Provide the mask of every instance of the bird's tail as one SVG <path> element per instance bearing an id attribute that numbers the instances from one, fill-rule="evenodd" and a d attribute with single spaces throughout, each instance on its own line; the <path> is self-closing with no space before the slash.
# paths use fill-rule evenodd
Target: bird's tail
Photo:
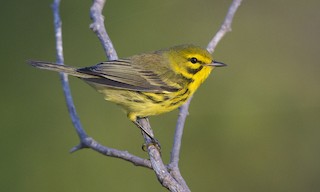
<path id="1" fill-rule="evenodd" d="M 94 76 L 86 74 L 77 71 L 77 68 L 69 66 L 57 64 L 56 63 L 52 63 L 44 61 L 38 61 L 31 60 L 27 61 L 29 64 L 37 68 L 42 69 L 65 73 L 69 75 L 81 78 L 91 78 Z"/>

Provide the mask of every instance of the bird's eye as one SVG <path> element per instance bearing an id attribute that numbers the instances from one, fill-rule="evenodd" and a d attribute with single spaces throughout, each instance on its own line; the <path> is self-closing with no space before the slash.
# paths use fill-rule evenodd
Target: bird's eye
<path id="1" fill-rule="evenodd" d="M 198 62 L 197 58 L 193 57 L 189 59 L 190 62 L 194 64 Z"/>

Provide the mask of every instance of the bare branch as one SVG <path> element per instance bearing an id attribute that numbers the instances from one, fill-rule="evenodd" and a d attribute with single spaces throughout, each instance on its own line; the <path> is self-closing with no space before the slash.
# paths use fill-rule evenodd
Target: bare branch
<path id="1" fill-rule="evenodd" d="M 153 145 L 151 139 L 143 132 L 142 132 L 144 137 L 148 152 L 152 166 L 153 169 L 158 179 L 162 185 L 171 191 L 178 192 L 188 192 L 191 190 L 180 185 L 174 177 L 169 173 L 167 168 L 164 164 L 162 160 L 161 155 L 158 148 Z M 140 125 L 141 125 L 146 129 L 147 129 L 149 133 L 153 133 L 149 122 L 147 118 L 141 118 L 139 119 L 138 120 Z"/>
<path id="2" fill-rule="evenodd" d="M 172 149 L 171 153 L 170 162 L 167 167 L 171 170 L 170 172 L 173 177 L 177 180 L 180 185 L 184 186 L 184 188 L 189 189 L 187 185 L 180 172 L 179 165 L 178 167 L 180 152 L 181 146 L 181 142 L 185 123 L 188 113 L 188 108 L 190 104 L 192 97 L 190 97 L 186 103 L 179 108 L 180 111 L 176 126 Z"/>
<path id="3" fill-rule="evenodd" d="M 213 38 L 209 43 L 207 47 L 207 50 L 212 54 L 214 51 L 217 45 L 224 36 L 226 33 L 231 31 L 231 25 L 235 14 L 242 1 L 243 0 L 234 0 L 229 8 L 229 9 L 224 21 L 219 30 Z"/>
<path id="4" fill-rule="evenodd" d="M 60 75 L 68 110 L 74 126 L 78 135 L 80 140 L 80 144 L 73 148 L 72 148 L 71 152 L 74 152 L 80 149 L 86 148 L 90 148 L 98 152 L 107 156 L 118 158 L 131 162 L 135 165 L 144 167 L 151 168 L 151 163 L 149 160 L 141 158 L 131 154 L 126 151 L 122 151 L 115 149 L 103 146 L 96 141 L 89 137 L 88 136 L 82 126 L 74 105 L 71 94 L 67 74 L 61 73 Z M 63 53 L 62 32 L 61 18 L 60 17 L 59 10 L 60 0 L 54 0 L 52 6 L 54 17 L 54 23 L 56 42 L 57 59 L 57 63 L 62 64 L 64 63 Z M 117 57 L 113 53 L 112 57 Z"/>
<path id="5" fill-rule="evenodd" d="M 87 137 L 83 140 L 82 140 L 80 144 L 72 149 L 71 150 L 70 152 L 73 152 L 80 149 L 85 148 L 90 148 L 104 155 L 121 159 L 125 160 L 132 163 L 137 166 L 140 166 L 152 169 L 151 163 L 150 160 L 149 160 L 135 156 L 126 151 L 119 151 L 119 150 L 108 147 L 106 147 L 100 144 L 92 138 L 91 137 Z"/>
<path id="6" fill-rule="evenodd" d="M 94 0 L 90 10 L 90 15 L 93 22 L 90 26 L 91 29 L 95 32 L 101 43 L 105 51 L 105 53 L 108 59 L 110 60 L 114 60 L 118 59 L 118 57 L 113 45 L 106 31 L 106 29 L 104 23 L 104 15 L 103 17 L 102 12 L 105 2 L 105 0 Z"/>
<path id="7" fill-rule="evenodd" d="M 185 122 L 187 116 L 190 103 L 192 99 L 191 97 L 185 104 L 180 107 L 179 117 L 178 118 L 174 137 L 174 141 L 171 153 L 171 157 L 170 162 L 168 166 L 172 171 L 172 174 L 179 183 L 180 185 L 187 186 L 184 180 L 181 176 L 180 171 L 178 167 L 180 153 L 181 143 L 182 136 Z M 210 53 L 214 53 L 215 48 L 220 41 L 227 32 L 231 31 L 231 26 L 234 15 L 240 5 L 242 0 L 234 0 L 230 6 L 227 14 L 224 21 L 219 30 L 213 38 L 209 43 L 207 47 L 207 49 Z"/>
<path id="8" fill-rule="evenodd" d="M 148 136 L 144 135 L 145 143 L 147 147 L 152 167 L 155 172 L 157 177 L 164 187 L 168 188 L 171 191 L 189 191 L 191 190 L 186 190 L 181 186 L 177 182 L 170 174 L 167 169 L 167 168 L 163 163 L 160 152 L 158 150 L 155 146 L 151 144 L 151 140 Z M 96 33 L 104 48 L 107 56 L 110 59 L 118 59 L 116 52 L 113 47 L 112 43 L 105 29 L 104 24 L 104 20 L 102 14 L 103 7 L 105 3 L 105 0 L 94 0 L 91 10 L 91 17 L 93 21 L 90 27 Z M 142 118 L 138 120 L 141 125 L 147 129 L 149 129 L 149 133 L 153 132 L 149 123 L 148 118 Z"/>
<path id="9" fill-rule="evenodd" d="M 190 104 L 192 98 L 193 97 L 189 98 L 187 102 L 179 108 L 180 111 L 178 119 L 176 126 L 174 138 L 174 141 L 171 153 L 171 157 L 169 166 L 171 167 L 175 167 L 178 166 L 180 153 L 181 145 L 181 141 L 183 133 L 183 130 L 186 118 L 188 114 L 188 107 Z"/>
<path id="10" fill-rule="evenodd" d="M 130 162 L 137 166 L 141 166 L 153 169 L 162 185 L 172 191 L 190 191 L 183 178 L 180 173 L 179 167 L 178 167 L 181 142 L 185 120 L 188 114 L 188 109 L 191 101 L 191 97 L 180 109 L 179 117 L 177 122 L 173 146 L 171 154 L 170 164 L 166 167 L 163 163 L 160 152 L 158 150 L 151 142 L 150 138 L 144 134 L 145 143 L 147 147 L 150 160 L 144 159 L 133 155 L 127 152 L 103 146 L 88 136 L 82 127 L 73 103 L 69 87 L 67 75 L 61 73 L 61 79 L 69 112 L 74 126 L 80 139 L 80 144 L 72 149 L 71 152 L 72 152 L 85 148 L 90 148 L 98 152 L 107 156 L 119 158 Z M 93 21 L 90 27 L 97 35 L 105 51 L 106 55 L 109 60 L 115 60 L 119 58 L 107 33 L 104 24 L 104 19 L 102 12 L 105 2 L 105 0 L 94 0 L 90 11 L 90 15 Z M 207 49 L 211 53 L 213 53 L 215 48 L 224 35 L 231 30 L 231 24 L 234 15 L 242 0 L 234 0 L 230 7 L 224 22 L 220 29 L 208 45 Z M 55 0 L 52 6 L 54 15 L 57 57 L 57 63 L 63 64 L 63 49 L 62 44 L 61 21 L 59 14 L 59 8 L 60 0 Z M 139 119 L 140 124 L 148 128 L 152 132 L 151 127 L 147 118 Z"/>
<path id="11" fill-rule="evenodd" d="M 60 73 L 60 76 L 63 89 L 67 105 L 68 110 L 73 124 L 76 130 L 79 137 L 82 138 L 88 137 L 86 133 L 83 129 L 76 111 L 71 94 L 67 75 L 63 73 Z M 53 12 L 54 16 L 54 24 L 56 43 L 56 57 L 57 63 L 63 65 L 64 61 L 63 53 L 62 32 L 62 22 L 61 22 L 59 10 L 60 0 L 54 0 L 54 2 L 52 5 Z"/>

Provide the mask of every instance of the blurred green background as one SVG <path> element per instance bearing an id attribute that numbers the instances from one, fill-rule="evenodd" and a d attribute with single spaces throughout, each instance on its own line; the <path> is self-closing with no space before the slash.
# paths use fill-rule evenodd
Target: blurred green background
<path id="1" fill-rule="evenodd" d="M 180 169 L 192 191 L 252 192 L 269 191 L 311 192 L 320 190 L 320 85 L 319 46 L 320 22 L 319 1 L 278 0 L 262 1 L 245 0 L 235 16 L 232 32 L 227 34 L 215 51 L 215 59 L 230 64 L 227 68 L 217 68 L 195 95 L 185 129 L 181 154 Z M 58 75 L 52 72 L 36 70 L 25 63 L 27 59 L 55 61 L 55 48 L 51 7 L 51 0 L 39 0 L 19 1 L 15 0 L 1 2 L 0 20 L 2 24 L 1 33 L 1 55 L 2 71 L 1 75 L 0 146 L 1 153 L 0 174 L 0 191 L 30 191 L 34 192 L 47 191 L 167 191 L 161 187 L 152 171 L 120 160 L 103 156 L 91 150 L 82 150 L 70 155 L 68 151 L 79 142 L 68 115 Z M 107 29 L 120 57 L 125 57 L 138 53 L 181 44 L 191 43 L 205 47 L 217 30 L 223 20 L 231 1 L 217 0 L 200 0 L 122 1 L 108 0 L 104 12 Z M 147 158 L 146 154 L 140 148 L 143 141 L 139 131 L 116 105 L 106 102 L 90 87 L 76 78 L 70 78 L 75 103 L 83 125 L 89 134 L 104 145 L 128 151 L 134 154 Z M 65 63 L 77 66 L 89 66 L 105 60 L 103 50 L 96 36 L 89 28 L 90 21 L 89 12 L 91 1 L 62 0 L 61 13 L 63 21 L 63 32 Z M 176 111 L 150 119 L 155 132 L 162 145 L 164 161 L 168 162 L 177 115 Z"/>

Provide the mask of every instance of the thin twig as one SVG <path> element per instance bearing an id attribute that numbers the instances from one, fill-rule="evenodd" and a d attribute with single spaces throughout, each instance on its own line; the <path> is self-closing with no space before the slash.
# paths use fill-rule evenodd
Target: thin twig
<path id="1" fill-rule="evenodd" d="M 90 10 L 90 15 L 93 22 L 90 26 L 91 29 L 95 32 L 101 43 L 105 51 L 105 53 L 108 59 L 111 60 L 116 60 L 119 58 L 118 57 L 111 40 L 108 35 L 104 24 L 104 16 L 102 15 L 102 11 L 104 7 L 105 3 L 105 0 L 94 0 Z"/>
<path id="2" fill-rule="evenodd" d="M 162 185 L 171 191 L 176 192 L 189 192 L 190 190 L 179 184 L 175 179 L 169 172 L 167 168 L 164 164 L 162 160 L 161 155 L 158 148 L 153 145 L 151 140 L 150 137 L 143 133 L 148 152 L 152 166 L 153 169 L 158 179 Z M 146 118 L 139 118 L 138 120 L 140 125 L 142 125 L 146 130 L 147 128 L 148 132 L 153 134 L 150 125 L 149 120 Z"/>
<path id="3" fill-rule="evenodd" d="M 121 151 L 103 146 L 91 138 L 87 136 L 81 125 L 73 104 L 68 82 L 67 76 L 63 74 L 61 76 L 65 95 L 67 102 L 69 112 L 73 123 L 81 141 L 80 144 L 71 150 L 74 151 L 84 148 L 90 148 L 98 152 L 108 156 L 119 158 L 129 161 L 136 165 L 151 168 L 154 170 L 160 182 L 171 191 L 190 191 L 180 173 L 178 166 L 180 149 L 181 147 L 181 141 L 185 120 L 187 116 L 191 98 L 190 98 L 186 104 L 181 107 L 174 138 L 174 145 L 172 149 L 170 163 L 167 167 L 163 164 L 160 153 L 156 147 L 152 145 L 148 145 L 151 142 L 149 137 L 144 135 L 145 141 L 148 146 L 148 153 L 151 161 L 135 156 L 125 151 Z M 105 29 L 104 22 L 104 18 L 102 15 L 102 10 L 106 0 L 94 0 L 92 5 L 90 14 L 93 22 L 90 26 L 92 30 L 96 33 L 105 51 L 106 55 L 109 60 L 116 60 L 118 57 L 110 39 Z M 227 32 L 231 30 L 231 22 L 236 11 L 242 0 L 234 0 L 229 9 L 228 13 L 224 22 L 220 29 L 213 39 L 210 42 L 207 48 L 212 54 L 215 48 L 218 43 Z M 57 62 L 62 64 L 63 62 L 62 46 L 61 23 L 59 12 L 59 6 L 60 0 L 54 0 L 53 7 L 55 22 L 57 49 Z M 145 126 L 151 128 L 147 119 L 140 119 L 140 122 Z"/>
<path id="4" fill-rule="evenodd" d="M 116 52 L 108 35 L 105 28 L 104 23 L 102 12 L 105 2 L 105 0 L 94 0 L 91 9 L 91 17 L 93 22 L 90 26 L 91 28 L 96 34 L 105 50 L 107 58 L 110 60 L 118 59 Z M 148 146 L 148 152 L 153 170 L 155 171 L 156 175 L 163 186 L 173 191 L 185 191 L 172 177 L 167 170 L 161 158 L 161 155 L 156 147 L 150 144 L 151 142 L 149 136 L 144 136 L 146 145 Z M 150 130 L 150 133 L 153 133 L 149 122 L 147 118 L 137 119 L 144 127 Z"/>
<path id="5" fill-rule="evenodd" d="M 150 160 L 138 157 L 138 156 L 133 155 L 126 151 L 122 151 L 108 147 L 104 146 L 100 144 L 92 138 L 90 137 L 88 137 L 81 141 L 81 143 L 77 146 L 75 146 L 72 150 L 71 148 L 71 152 L 84 148 L 91 148 L 91 149 L 100 153 L 104 155 L 121 159 L 132 163 L 137 166 L 140 166 L 152 169 L 152 168 Z"/>
<path id="6" fill-rule="evenodd" d="M 171 153 L 170 166 L 170 167 L 174 167 L 178 166 L 180 153 L 181 145 L 181 141 L 183 133 L 183 130 L 186 118 L 188 114 L 188 107 L 190 104 L 192 98 L 193 97 L 189 98 L 187 102 L 179 108 L 179 115 L 176 126 L 175 132 L 174 141 Z"/>
<path id="7" fill-rule="evenodd" d="M 68 76 L 64 73 L 60 73 L 60 77 L 65 97 L 67 105 L 68 110 L 73 124 L 79 137 L 79 138 L 83 138 L 87 137 L 87 135 L 83 128 L 81 124 L 75 108 L 71 94 L 68 80 Z M 62 24 L 59 11 L 60 0 L 54 0 L 54 2 L 52 5 L 53 12 L 54 16 L 54 24 L 56 43 L 56 59 L 57 63 L 63 65 L 64 61 L 63 53 L 62 28 Z"/>
<path id="8" fill-rule="evenodd" d="M 180 172 L 179 165 L 178 166 L 180 154 L 181 144 L 182 137 L 185 123 L 188 113 L 188 108 L 190 104 L 192 98 L 193 97 L 189 98 L 187 102 L 179 108 L 179 116 L 177 122 L 174 136 L 173 145 L 171 153 L 170 162 L 168 165 L 170 172 L 178 183 L 188 189 L 189 189 L 185 181 Z"/>
<path id="9" fill-rule="evenodd" d="M 180 152 L 182 135 L 186 118 L 188 114 L 188 110 L 192 99 L 191 97 L 185 104 L 180 107 L 179 117 L 178 118 L 174 137 L 174 141 L 171 153 L 171 157 L 170 162 L 168 166 L 172 171 L 172 173 L 176 180 L 182 185 L 186 185 L 184 180 L 181 176 L 180 171 L 178 167 Z M 209 43 L 207 47 L 207 50 L 212 54 L 214 51 L 217 45 L 221 40 L 226 33 L 230 31 L 231 31 L 231 25 L 235 14 L 242 1 L 243 0 L 233 0 L 232 4 L 230 6 L 224 21 L 219 30 L 213 38 Z M 176 175 L 177 177 L 174 176 Z"/>
<path id="10" fill-rule="evenodd" d="M 118 158 L 128 161 L 138 166 L 142 166 L 147 168 L 151 168 L 151 164 L 150 160 L 144 159 L 137 156 L 131 154 L 126 151 L 122 151 L 115 149 L 103 146 L 96 141 L 89 137 L 88 136 L 82 126 L 74 105 L 71 94 L 67 75 L 63 73 L 60 74 L 64 93 L 69 113 L 73 124 L 75 128 L 80 140 L 80 144 L 72 148 L 70 152 L 74 152 L 81 149 L 86 148 L 90 148 L 98 152 L 107 156 Z M 56 43 L 56 49 L 57 53 L 56 55 L 57 59 L 57 63 L 62 64 L 64 63 L 63 53 L 62 28 L 61 20 L 60 16 L 59 11 L 60 0 L 54 0 L 52 6 L 54 17 L 54 23 Z M 117 55 L 113 55 L 113 57 Z"/>
<path id="11" fill-rule="evenodd" d="M 207 50 L 212 54 L 214 51 L 218 43 L 219 43 L 226 33 L 231 31 L 231 25 L 235 14 L 242 1 L 243 0 L 233 0 L 233 1 L 228 11 L 224 21 L 219 30 L 209 43 L 207 47 Z"/>

